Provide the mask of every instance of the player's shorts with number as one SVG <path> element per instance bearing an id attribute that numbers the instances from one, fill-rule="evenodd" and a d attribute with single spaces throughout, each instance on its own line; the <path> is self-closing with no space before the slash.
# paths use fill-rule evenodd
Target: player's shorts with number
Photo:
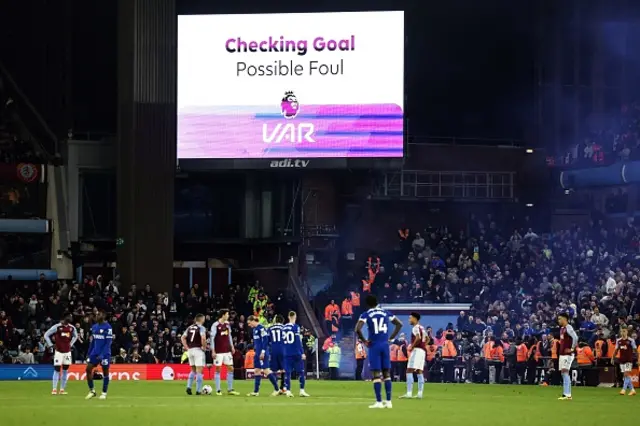
<path id="1" fill-rule="evenodd" d="M 55 350 L 54 357 L 54 366 L 68 366 L 72 364 L 72 357 L 71 352 L 63 353 L 56 351 Z"/>
<path id="2" fill-rule="evenodd" d="M 265 354 L 263 359 L 261 361 L 259 353 L 254 356 L 254 368 L 259 369 L 267 369 L 269 366 L 269 355 Z"/>
<path id="3" fill-rule="evenodd" d="M 110 355 L 106 356 L 92 355 L 90 355 L 87 362 L 95 366 L 100 365 L 104 367 L 109 367 L 110 363 Z"/>
<path id="4" fill-rule="evenodd" d="M 426 353 L 423 349 L 419 348 L 415 348 L 415 349 L 411 351 L 408 362 L 407 367 L 408 368 L 416 370 L 424 370 L 424 368 L 426 357 Z"/>
<path id="5" fill-rule="evenodd" d="M 370 370 L 374 371 L 389 370 L 391 366 L 390 357 L 390 351 L 389 346 L 387 342 L 383 342 L 381 343 L 375 344 L 369 347 L 369 362 Z"/>
<path id="6" fill-rule="evenodd" d="M 214 361 L 214 365 L 218 367 L 223 365 L 228 366 L 233 366 L 233 357 L 231 353 L 216 353 L 216 355 Z"/>
<path id="7" fill-rule="evenodd" d="M 575 355 L 560 355 L 559 358 L 559 369 L 562 370 L 570 370 L 574 360 Z"/>
<path id="8" fill-rule="evenodd" d="M 200 367 L 204 367 L 206 363 L 206 359 L 205 352 L 200 348 L 190 348 L 187 353 L 190 366 Z"/>
<path id="9" fill-rule="evenodd" d="M 633 368 L 633 364 L 631 363 L 622 363 L 618 366 L 620 366 L 620 371 L 623 373 L 627 372 L 631 372 Z"/>

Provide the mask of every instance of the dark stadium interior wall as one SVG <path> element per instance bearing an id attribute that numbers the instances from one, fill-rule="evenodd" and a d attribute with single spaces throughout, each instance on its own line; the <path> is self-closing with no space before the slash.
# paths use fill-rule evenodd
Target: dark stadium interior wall
<path id="1" fill-rule="evenodd" d="M 167 291 L 172 287 L 174 186 L 176 162 L 176 64 L 177 19 L 174 1 L 157 2 L 150 0 L 123 0 L 118 3 L 119 52 L 118 75 L 119 88 L 118 167 L 118 234 L 125 241 L 118 249 L 118 264 L 125 284 L 150 282 L 160 291 Z"/>

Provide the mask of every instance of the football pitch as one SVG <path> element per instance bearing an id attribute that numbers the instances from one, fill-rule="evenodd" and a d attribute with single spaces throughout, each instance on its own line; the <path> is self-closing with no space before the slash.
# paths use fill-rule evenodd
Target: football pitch
<path id="1" fill-rule="evenodd" d="M 51 396 L 49 382 L 0 382 L 0 426 L 52 425 L 59 426 L 189 425 L 220 424 L 232 426 L 255 425 L 271 426 L 294 425 L 317 426 L 397 425 L 434 423 L 453 425 L 493 426 L 506 425 L 598 425 L 633 424 L 640 397 L 619 397 L 617 389 L 587 388 L 574 388 L 574 401 L 558 401 L 559 387 L 460 384 L 456 385 L 426 384 L 424 400 L 399 400 L 398 396 L 406 391 L 403 383 L 394 384 L 393 409 L 368 409 L 373 401 L 372 383 L 351 382 L 307 381 L 307 391 L 313 396 L 309 398 L 297 398 L 297 382 L 294 386 L 295 398 L 270 397 L 268 383 L 263 383 L 263 393 L 258 397 L 244 397 L 246 393 L 251 391 L 252 381 L 236 381 L 237 389 L 244 396 L 189 396 L 184 393 L 185 382 L 111 382 L 107 400 L 83 400 L 88 391 L 84 382 L 70 382 L 67 388 L 69 396 Z M 96 388 L 100 390 L 101 382 L 96 381 Z"/>

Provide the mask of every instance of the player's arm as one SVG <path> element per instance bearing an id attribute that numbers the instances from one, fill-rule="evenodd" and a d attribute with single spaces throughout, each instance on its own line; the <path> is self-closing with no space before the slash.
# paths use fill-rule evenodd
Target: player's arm
<path id="1" fill-rule="evenodd" d="M 266 353 L 266 348 L 268 348 L 269 342 L 269 334 L 266 329 L 263 328 L 263 329 L 261 333 L 261 349 L 262 347 L 260 354 L 261 359 L 264 359 L 264 357 Z"/>
<path id="2" fill-rule="evenodd" d="M 420 333 L 419 330 L 417 334 L 416 335 L 415 330 L 412 332 L 413 338 L 413 340 L 411 344 L 411 347 L 415 347 L 416 345 L 420 343 L 421 339 L 420 337 Z"/>
<path id="3" fill-rule="evenodd" d="M 228 333 L 228 337 L 231 350 L 232 355 L 233 354 L 235 353 L 235 349 L 233 341 L 231 326 L 228 324 L 227 323 Z"/>
<path id="4" fill-rule="evenodd" d="M 181 337 L 181 342 L 184 349 L 184 350 L 188 350 L 186 332 L 185 330 L 185 334 L 184 332 Z"/>
<path id="5" fill-rule="evenodd" d="M 70 344 L 71 348 L 76 343 L 79 337 L 77 330 L 74 325 L 73 327 L 72 325 L 72 338 Z"/>
<path id="6" fill-rule="evenodd" d="M 566 327 L 566 331 L 572 339 L 572 346 L 571 348 L 573 354 L 578 344 L 578 337 L 575 331 L 571 325 L 567 325 Z"/>
<path id="7" fill-rule="evenodd" d="M 200 328 L 201 346 L 204 352 L 205 351 L 206 351 L 207 342 L 206 339 L 206 330 L 202 325 Z"/>
<path id="8" fill-rule="evenodd" d="M 355 329 L 357 335 L 360 341 L 362 341 L 365 345 L 369 344 L 368 340 L 364 337 L 362 330 L 363 327 L 365 322 L 366 321 L 361 318 L 360 318 L 357 323 Z"/>
<path id="9" fill-rule="evenodd" d="M 395 327 L 389 339 L 391 341 L 395 340 L 395 339 L 400 332 L 402 328 L 403 324 L 397 317 L 393 316 L 390 319 L 392 323 Z"/>
<path id="10" fill-rule="evenodd" d="M 211 327 L 210 333 L 211 345 L 211 353 L 214 358 L 216 354 L 215 351 L 215 339 L 217 335 L 217 328 L 218 322 L 214 322 L 214 323 Z"/>
<path id="11" fill-rule="evenodd" d="M 45 341 L 48 347 L 49 347 L 53 346 L 53 342 L 51 341 L 51 337 L 55 334 L 58 326 L 58 324 L 56 324 L 51 327 L 51 328 L 47 330 L 44 336 Z"/>

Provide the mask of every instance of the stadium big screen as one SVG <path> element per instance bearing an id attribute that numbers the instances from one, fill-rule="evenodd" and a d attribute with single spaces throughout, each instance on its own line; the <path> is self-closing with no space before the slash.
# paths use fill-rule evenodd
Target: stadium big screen
<path id="1" fill-rule="evenodd" d="M 354 12 L 290 14 L 216 15 L 183 15 L 178 17 L 178 80 L 177 105 L 178 115 L 177 154 L 180 167 L 186 169 L 206 169 L 305 168 L 397 166 L 402 161 L 404 150 L 404 11 L 385 12 Z"/>

